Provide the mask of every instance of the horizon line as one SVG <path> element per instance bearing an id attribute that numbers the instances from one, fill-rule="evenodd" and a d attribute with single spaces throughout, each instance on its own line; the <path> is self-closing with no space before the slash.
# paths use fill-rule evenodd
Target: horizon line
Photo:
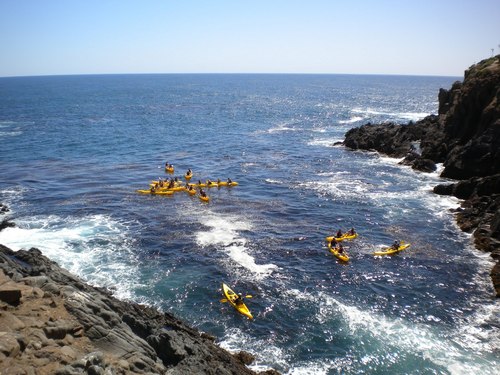
<path id="1" fill-rule="evenodd" d="M 390 76 L 413 77 L 448 77 L 452 78 L 463 77 L 458 75 L 421 74 L 386 73 L 322 73 L 300 72 L 167 72 L 156 72 L 140 73 L 134 72 L 136 73 L 78 73 L 56 74 L 45 74 L 23 75 L 14 75 L 0 76 L 0 79 L 7 78 L 26 78 L 49 77 L 64 77 L 87 76 L 104 76 L 147 75 L 307 75 L 311 76 L 316 75 L 360 76 Z"/>

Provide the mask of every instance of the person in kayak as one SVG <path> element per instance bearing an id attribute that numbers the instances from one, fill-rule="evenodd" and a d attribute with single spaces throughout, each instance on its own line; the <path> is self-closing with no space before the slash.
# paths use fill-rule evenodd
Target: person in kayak
<path id="1" fill-rule="evenodd" d="M 350 235 L 355 235 L 356 233 L 353 227 L 348 231 L 349 236 Z"/>
<path id="2" fill-rule="evenodd" d="M 343 254 L 344 252 L 344 251 L 343 247 L 341 243 L 337 243 L 337 247 L 336 248 L 339 254 Z"/>
<path id="3" fill-rule="evenodd" d="M 200 192 L 200 196 L 205 197 L 206 197 L 206 192 L 202 189 L 200 189 L 199 194 Z"/>
<path id="4" fill-rule="evenodd" d="M 393 244 L 392 243 L 392 248 L 396 250 L 398 250 L 400 246 L 400 242 L 399 240 L 395 240 Z"/>
<path id="5" fill-rule="evenodd" d="M 245 302 L 243 302 L 243 297 L 241 293 L 239 293 L 239 295 L 238 293 L 233 301 L 236 305 L 241 305 Z"/>
<path id="6" fill-rule="evenodd" d="M 334 249 L 336 248 L 338 243 L 335 238 L 336 237 L 332 238 L 331 242 L 330 243 L 331 248 Z"/>
<path id="7" fill-rule="evenodd" d="M 232 180 L 229 178 L 228 177 L 227 182 L 228 184 L 232 184 Z"/>
<path id="8" fill-rule="evenodd" d="M 188 169 L 187 173 L 186 171 L 186 176 L 191 176 L 192 174 L 192 170 L 190 169 Z"/>
<path id="9" fill-rule="evenodd" d="M 337 232 L 336 237 L 338 238 L 342 237 L 343 234 L 340 228 Z"/>

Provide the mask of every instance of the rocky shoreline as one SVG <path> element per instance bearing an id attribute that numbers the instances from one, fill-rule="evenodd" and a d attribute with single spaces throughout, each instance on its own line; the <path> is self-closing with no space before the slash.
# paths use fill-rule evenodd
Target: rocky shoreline
<path id="1" fill-rule="evenodd" d="M 431 115 L 415 123 L 411 122 L 406 125 L 400 125 L 392 123 L 376 124 L 368 124 L 349 130 L 346 134 L 343 144 L 349 149 L 372 150 L 397 158 L 405 158 L 400 162 L 422 172 L 435 172 L 437 163 L 443 163 L 444 169 L 440 176 L 458 181 L 445 185 L 438 185 L 433 189 L 436 194 L 451 195 L 464 200 L 461 206 L 456 212 L 457 223 L 462 230 L 473 233 L 475 247 L 483 251 L 489 252 L 496 263 L 491 272 L 491 276 L 497 297 L 500 297 L 500 54 L 471 66 L 465 73 L 463 82 L 456 81 L 449 90 L 441 89 L 438 96 L 439 102 L 438 115 Z"/>
<path id="2" fill-rule="evenodd" d="M 85 374 L 212 374 L 222 375 L 257 374 L 246 367 L 255 359 L 251 354 L 244 352 L 232 354 L 216 345 L 214 337 L 190 327 L 170 314 L 161 312 L 149 307 L 116 299 L 107 290 L 90 286 L 41 254 L 38 249 L 14 251 L 0 244 L 0 374 L 55 374 L 62 375 Z M 275 375 L 280 374 L 273 369 L 259 374 Z M 4 220 L 2 224 L 11 223 Z"/>

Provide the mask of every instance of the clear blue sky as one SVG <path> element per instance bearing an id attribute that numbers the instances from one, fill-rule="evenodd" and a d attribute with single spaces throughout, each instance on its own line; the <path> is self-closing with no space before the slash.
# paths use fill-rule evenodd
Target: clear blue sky
<path id="1" fill-rule="evenodd" d="M 467 67 L 491 55 L 500 53 L 500 0 L 229 0 L 0 0 L 0 76 L 127 73 L 340 73 L 367 74 L 404 74 L 461 76 Z"/>

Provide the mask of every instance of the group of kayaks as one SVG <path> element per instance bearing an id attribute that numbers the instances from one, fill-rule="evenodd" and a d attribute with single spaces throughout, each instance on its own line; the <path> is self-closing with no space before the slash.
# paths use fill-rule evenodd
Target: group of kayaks
<path id="1" fill-rule="evenodd" d="M 358 234 L 352 229 L 345 233 L 337 232 L 336 236 L 328 236 L 325 238 L 327 242 L 328 250 L 338 259 L 344 262 L 348 262 L 350 259 L 342 244 L 342 241 L 347 240 L 352 240 L 358 237 Z M 378 256 L 392 255 L 400 252 L 408 248 L 410 244 L 403 241 L 395 241 L 393 245 L 384 247 L 378 251 L 373 252 L 373 255 Z"/>
<path id="2" fill-rule="evenodd" d="M 159 179 L 151 182 L 149 185 L 149 189 L 140 189 L 135 191 L 141 194 L 166 195 L 169 196 L 177 192 L 186 192 L 190 195 L 197 195 L 202 202 L 208 203 L 211 199 L 202 188 L 225 187 L 230 187 L 237 186 L 239 182 L 233 181 L 229 178 L 225 181 L 207 179 L 204 183 L 200 180 L 196 183 L 191 183 L 190 181 L 193 176 L 193 170 L 189 169 L 184 175 L 185 183 L 177 177 L 175 177 L 168 179 Z M 165 163 L 165 171 L 170 174 L 174 174 L 175 170 L 173 164 Z"/>

